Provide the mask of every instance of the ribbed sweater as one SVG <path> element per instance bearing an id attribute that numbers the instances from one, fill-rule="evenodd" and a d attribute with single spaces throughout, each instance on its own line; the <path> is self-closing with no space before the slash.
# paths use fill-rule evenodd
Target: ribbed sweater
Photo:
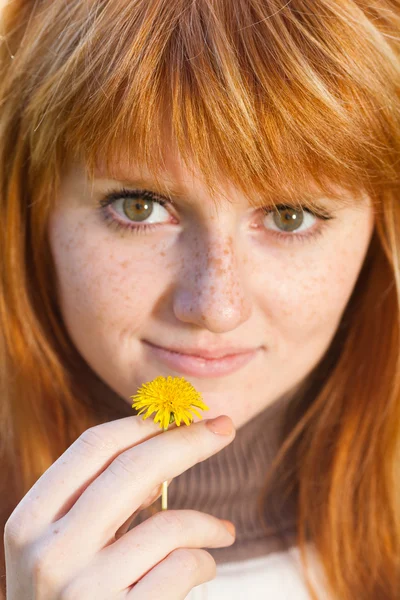
<path id="1" fill-rule="evenodd" d="M 218 453 L 195 465 L 172 480 L 168 487 L 168 509 L 189 509 L 201 511 L 233 522 L 236 528 L 236 539 L 232 546 L 221 548 L 207 548 L 208 552 L 213 556 L 217 564 L 248 559 L 286 550 L 296 544 L 296 521 L 293 501 L 282 503 L 278 489 L 270 489 L 267 506 L 261 505 L 264 517 L 259 514 L 259 503 L 268 470 L 279 448 L 280 430 L 284 410 L 290 399 L 288 395 L 276 401 L 237 430 L 235 440 Z M 149 514 L 145 509 L 134 520 L 130 528 L 147 518 Z M 275 507 L 279 515 L 278 524 L 273 512 L 266 506 Z M 160 511 L 159 500 L 154 505 Z"/>

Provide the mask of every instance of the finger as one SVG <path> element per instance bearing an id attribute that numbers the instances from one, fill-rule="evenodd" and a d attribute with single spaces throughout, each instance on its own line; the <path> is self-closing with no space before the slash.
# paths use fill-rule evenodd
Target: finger
<path id="1" fill-rule="evenodd" d="M 142 504 L 138 509 L 133 512 L 133 513 L 117 531 L 115 534 L 115 539 L 117 539 L 123 535 L 127 532 L 132 522 L 140 511 L 154 503 L 162 494 L 162 483 L 161 485 L 157 485 L 153 492 L 149 496 Z M 172 480 L 170 478 L 167 482 L 167 486 L 169 486 Z"/>
<path id="2" fill-rule="evenodd" d="M 134 586 L 132 590 L 125 596 L 126 600 L 153 600 L 157 598 L 164 600 L 185 600 L 192 588 L 215 578 L 216 574 L 216 564 L 214 559 L 206 550 L 198 549 L 181 548 L 174 551 L 156 566 Z"/>
<path id="3" fill-rule="evenodd" d="M 231 419 L 223 416 L 223 421 L 231 425 L 231 433 L 227 435 L 219 435 L 211 431 L 207 425 L 207 421 L 195 423 L 190 426 L 182 426 L 153 437 L 129 449 L 117 456 L 107 469 L 98 476 L 82 494 L 71 509 L 57 524 L 57 528 L 70 531 L 71 538 L 75 540 L 79 532 L 85 530 L 86 551 L 96 553 L 114 536 L 115 532 L 144 501 L 155 487 L 164 481 L 177 476 L 193 465 L 204 460 L 224 447 L 234 439 L 235 433 Z"/>
<path id="4" fill-rule="evenodd" d="M 179 510 L 175 511 L 162 511 L 151 517 L 127 533 L 117 541 L 100 551 L 94 558 L 84 573 L 85 581 L 98 582 L 104 598 L 112 598 L 117 591 L 128 588 L 144 576 L 153 567 L 165 558 L 177 548 L 185 548 L 222 547 L 232 545 L 236 539 L 225 526 L 223 521 L 205 513 L 191 510 Z"/>
<path id="5" fill-rule="evenodd" d="M 26 542 L 37 538 L 42 531 L 67 512 L 86 487 L 122 452 L 146 440 L 150 437 L 159 435 L 162 431 L 159 426 L 151 419 L 144 420 L 138 416 L 131 416 L 98 425 L 84 431 L 66 451 L 55 461 L 37 481 L 24 497 L 10 516 L 9 520 L 14 538 Z"/>

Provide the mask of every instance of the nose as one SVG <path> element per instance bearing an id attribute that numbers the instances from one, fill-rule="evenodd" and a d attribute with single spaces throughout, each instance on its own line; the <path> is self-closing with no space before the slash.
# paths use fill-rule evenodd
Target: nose
<path id="1" fill-rule="evenodd" d="M 232 236 L 223 237 L 209 239 L 208 243 L 204 243 L 200 240 L 192 240 L 191 249 L 183 263 L 180 280 L 174 291 L 173 305 L 175 316 L 181 321 L 194 324 L 216 333 L 222 333 L 236 328 L 250 317 L 252 311 L 250 295 L 245 285 L 243 267 L 239 264 Z"/>

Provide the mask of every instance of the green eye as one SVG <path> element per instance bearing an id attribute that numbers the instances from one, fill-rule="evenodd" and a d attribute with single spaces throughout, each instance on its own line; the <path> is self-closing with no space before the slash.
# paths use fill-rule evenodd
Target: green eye
<path id="1" fill-rule="evenodd" d="M 153 202 L 147 199 L 138 197 L 139 198 L 128 198 L 124 199 L 122 208 L 126 216 L 133 221 L 143 221 L 147 219 L 152 214 L 153 210 Z"/>
<path id="2" fill-rule="evenodd" d="M 275 224 L 279 229 L 283 231 L 290 232 L 297 230 L 302 224 L 304 220 L 304 213 L 303 209 L 297 210 L 291 207 L 277 207 L 273 212 L 273 220 Z"/>

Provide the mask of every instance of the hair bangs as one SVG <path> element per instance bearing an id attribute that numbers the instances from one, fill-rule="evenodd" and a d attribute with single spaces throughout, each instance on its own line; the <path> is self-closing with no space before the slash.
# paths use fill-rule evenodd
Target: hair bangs
<path id="1" fill-rule="evenodd" d="M 41 15 L 41 33 L 53 40 L 52 62 L 48 64 L 48 81 L 39 86 L 27 111 L 31 128 L 33 165 L 53 164 L 55 155 L 85 160 L 91 178 L 100 159 L 110 171 L 119 160 L 146 167 L 159 185 L 167 156 L 173 147 L 182 158 L 186 168 L 199 170 L 212 197 L 221 192 L 224 180 L 237 188 L 255 205 L 285 202 L 306 204 L 321 196 L 353 203 L 364 189 L 372 196 L 375 189 L 398 184 L 398 171 L 388 158 L 391 136 L 388 110 L 394 90 L 390 83 L 396 63 L 387 38 L 371 25 L 363 11 L 352 4 L 354 15 L 321 2 L 317 11 L 305 10 L 310 2 L 295 0 L 275 11 L 276 2 L 235 2 L 234 16 L 229 14 L 231 2 L 153 0 L 148 2 L 70 2 L 76 34 L 72 37 L 67 27 L 53 16 L 51 4 Z M 370 64 L 377 59 L 374 42 L 379 42 L 379 51 L 386 56 L 380 73 L 371 73 Z M 343 47 L 329 42 L 340 27 Z M 360 44 L 363 48 L 364 66 L 359 59 Z M 360 21 L 356 30 L 351 24 L 356 16 Z M 340 187 L 351 195 L 337 193 Z"/>

